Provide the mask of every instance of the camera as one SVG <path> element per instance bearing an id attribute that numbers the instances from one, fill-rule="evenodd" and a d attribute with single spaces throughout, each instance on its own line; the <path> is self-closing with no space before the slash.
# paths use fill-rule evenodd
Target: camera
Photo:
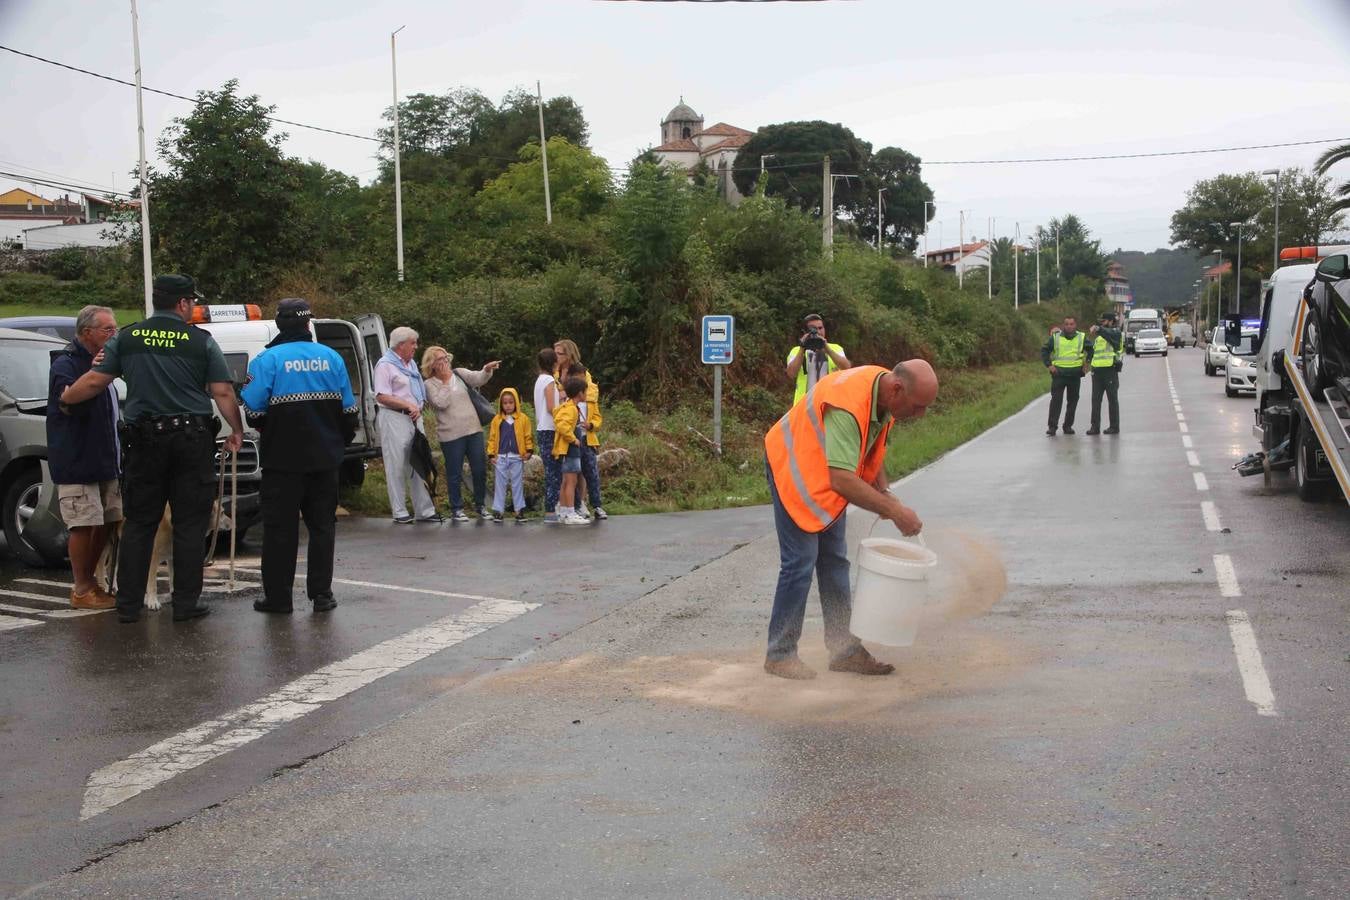
<path id="1" fill-rule="evenodd" d="M 801 345 L 803 349 L 819 352 L 825 349 L 826 343 L 818 326 L 807 326 L 807 334 L 801 339 Z"/>

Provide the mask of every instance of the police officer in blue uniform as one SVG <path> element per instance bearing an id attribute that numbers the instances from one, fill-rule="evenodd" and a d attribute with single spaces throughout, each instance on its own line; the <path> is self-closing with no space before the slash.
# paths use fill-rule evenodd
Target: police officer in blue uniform
<path id="1" fill-rule="evenodd" d="M 212 410 L 212 399 L 233 430 L 223 443 L 229 453 L 240 449 L 243 429 L 232 379 L 220 348 L 207 331 L 187 323 L 199 295 L 192 277 L 177 274 L 156 276 L 152 288 L 153 316 L 124 328 L 106 344 L 92 369 L 63 391 L 60 403 L 69 407 L 99 394 L 119 375 L 128 384 L 123 426 L 124 520 L 118 563 L 117 615 L 121 623 L 136 623 L 143 607 L 155 537 L 168 502 L 173 522 L 173 621 L 186 621 L 209 614 L 210 608 L 200 602 L 206 537 L 215 490 L 216 435 L 220 425 Z"/>
<path id="2" fill-rule="evenodd" d="M 309 537 L 307 560 L 307 592 L 316 613 L 335 608 L 332 585 L 339 470 L 346 445 L 354 438 L 359 413 L 343 359 L 335 350 L 314 341 L 310 323 L 313 311 L 304 299 L 288 298 L 279 302 L 276 320 L 280 333 L 250 364 L 248 381 L 241 394 L 249 424 L 261 431 L 261 500 L 264 531 L 262 559 L 263 600 L 254 602 L 254 610 L 269 613 L 291 613 L 298 541 L 298 520 L 303 517 Z"/>

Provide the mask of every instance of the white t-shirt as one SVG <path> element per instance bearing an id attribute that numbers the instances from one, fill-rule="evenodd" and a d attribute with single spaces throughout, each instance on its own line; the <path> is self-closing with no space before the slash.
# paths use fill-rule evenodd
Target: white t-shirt
<path id="1" fill-rule="evenodd" d="M 536 379 L 533 390 L 533 402 L 536 415 L 536 430 L 543 431 L 554 431 L 556 427 L 552 413 L 548 409 L 544 393 L 555 380 L 551 375 L 541 373 Z"/>

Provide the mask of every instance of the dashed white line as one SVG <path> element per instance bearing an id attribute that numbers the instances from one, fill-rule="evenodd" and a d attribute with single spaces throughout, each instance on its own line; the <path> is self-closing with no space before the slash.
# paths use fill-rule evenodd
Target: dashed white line
<path id="1" fill-rule="evenodd" d="M 1178 426 L 1181 433 L 1185 434 L 1188 433 L 1188 425 L 1182 421 Z"/>
<path id="2" fill-rule="evenodd" d="M 1208 531 L 1218 532 L 1222 530 L 1221 522 L 1215 505 L 1213 501 L 1202 501 L 1201 506 L 1202 516 Z"/>
<path id="3" fill-rule="evenodd" d="M 1246 697 L 1257 709 L 1258 714 L 1264 716 L 1277 716 L 1274 696 L 1250 620 L 1246 612 L 1242 610 L 1228 610 L 1226 617 Z"/>
<path id="4" fill-rule="evenodd" d="M 1184 448 L 1189 449 L 1193 447 L 1193 439 L 1188 435 L 1183 435 L 1182 439 L 1182 443 Z"/>
<path id="5" fill-rule="evenodd" d="M 1185 422 L 1185 417 L 1183 413 L 1177 412 L 1177 418 L 1178 422 Z"/>
<path id="6" fill-rule="evenodd" d="M 95 771 L 88 778 L 81 814 L 84 821 L 182 773 L 265 736 L 273 730 L 392 673 L 537 608 L 538 604 L 502 599 L 489 599 L 418 629 L 380 643 L 295 680 L 266 697 L 159 742 L 125 759 Z"/>
<path id="7" fill-rule="evenodd" d="M 428 595 L 454 599 L 462 599 L 478 601 L 491 601 L 497 598 L 436 590 L 354 580 L 335 577 L 331 580 L 335 583 L 394 591 Z M 244 572 L 260 572 L 260 569 L 246 568 L 240 568 Z M 305 570 L 297 569 L 297 575 L 302 574 Z"/>
<path id="8" fill-rule="evenodd" d="M 1226 554 L 1215 554 L 1213 558 L 1216 579 L 1222 596 L 1230 598 L 1242 596 L 1242 594 L 1231 558 Z"/>
<path id="9" fill-rule="evenodd" d="M 109 610 L 103 609 L 95 609 L 91 610 L 66 608 L 60 609 L 41 609 L 4 603 L 0 603 L 0 611 L 51 618 L 75 618 L 100 614 Z M 19 592 L 0 591 L 0 595 L 20 597 L 26 599 L 45 600 L 52 603 L 51 598 Z"/>
<path id="10" fill-rule="evenodd" d="M 43 624 L 40 620 L 23 618 L 22 617 L 0 616 L 0 632 L 6 631 Z"/>
<path id="11" fill-rule="evenodd" d="M 1188 464 L 1193 467 L 1200 467 L 1200 462 L 1195 451 L 1189 449 L 1186 453 Z"/>
<path id="12" fill-rule="evenodd" d="M 1195 472 L 1193 475 L 1196 491 L 1209 491 L 1209 486 L 1206 477 L 1203 472 Z"/>

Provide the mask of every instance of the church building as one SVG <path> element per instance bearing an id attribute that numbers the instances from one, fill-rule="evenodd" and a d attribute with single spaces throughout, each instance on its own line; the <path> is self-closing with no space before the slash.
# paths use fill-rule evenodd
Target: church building
<path id="1" fill-rule="evenodd" d="M 652 151 L 665 163 L 677 166 L 691 173 L 702 162 L 717 178 L 721 194 L 730 203 L 738 203 L 742 198 L 731 175 L 740 149 L 755 133 L 723 122 L 704 128 L 704 118 L 683 102 L 683 97 L 680 101 L 667 115 L 661 123 L 661 144 Z"/>

